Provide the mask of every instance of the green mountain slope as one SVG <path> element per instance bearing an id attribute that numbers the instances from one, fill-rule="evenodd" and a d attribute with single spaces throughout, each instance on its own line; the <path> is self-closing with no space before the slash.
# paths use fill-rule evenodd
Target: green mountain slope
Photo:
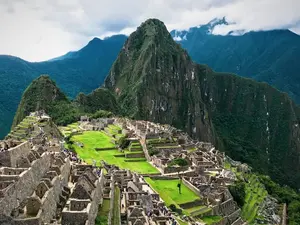
<path id="1" fill-rule="evenodd" d="M 55 82 L 50 79 L 49 76 L 43 75 L 36 79 L 28 86 L 23 95 L 15 116 L 12 127 L 14 127 L 19 124 L 22 120 L 32 112 L 41 110 L 45 110 L 52 118 L 57 125 L 67 124 L 74 121 L 75 117 L 78 115 L 77 110 L 63 92 L 56 86 Z"/>
<path id="2" fill-rule="evenodd" d="M 299 160 L 300 152 L 299 108 L 284 94 L 266 84 L 260 83 L 233 75 L 222 73 L 216 73 L 206 66 L 195 64 L 181 47 L 175 43 L 162 22 L 155 19 L 151 19 L 142 24 L 127 40 L 105 81 L 105 86 L 115 93 L 119 105 L 122 111 L 132 117 L 163 123 L 169 123 L 188 132 L 191 136 L 203 141 L 214 141 L 220 149 L 226 152 L 235 159 L 241 159 L 260 171 L 268 174 L 277 181 L 296 187 L 300 187 L 300 164 Z"/>
<path id="3" fill-rule="evenodd" d="M 171 34 L 189 53 L 193 60 L 199 63 L 207 64 L 216 71 L 223 72 L 229 72 L 238 74 L 245 77 L 252 78 L 258 81 L 263 81 L 274 86 L 278 89 L 288 93 L 297 103 L 300 103 L 300 65 L 297 61 L 300 56 L 300 36 L 288 30 L 277 30 L 253 32 L 249 32 L 242 35 L 212 35 L 211 32 L 218 24 L 227 25 L 225 18 L 221 20 L 215 20 L 203 26 L 190 28 L 189 31 L 172 31 Z"/>
<path id="4" fill-rule="evenodd" d="M 113 62 L 116 58 L 118 53 L 126 39 L 126 36 L 122 35 L 118 35 L 102 40 L 96 38 L 89 42 L 85 47 L 80 50 L 52 60 L 44 62 L 34 63 L 28 62 L 19 58 L 11 56 L 0 55 L 0 76 L 1 80 L 0 85 L 1 90 L 0 95 L 0 138 L 4 137 L 8 132 L 22 95 L 26 87 L 36 78 L 42 74 L 48 74 L 62 89 L 69 97 L 73 98 L 80 92 L 88 93 L 100 86 L 103 82 Z"/>
<path id="5" fill-rule="evenodd" d="M 94 113 L 98 111 L 99 110 L 104 110 L 109 111 L 114 113 L 118 113 L 119 112 L 118 107 L 118 103 L 117 105 L 116 99 L 113 93 L 108 90 L 104 88 L 98 88 L 86 96 L 84 93 L 80 93 L 77 97 L 75 103 L 76 101 L 78 108 L 79 106 L 80 111 L 87 113 Z"/>
<path id="6" fill-rule="evenodd" d="M 200 89 L 197 85 L 199 79 L 195 74 L 195 81 L 190 80 L 191 74 L 208 69 L 204 67 L 196 67 L 186 52 L 177 44 L 172 39 L 164 24 L 161 21 L 153 19 L 145 22 L 129 37 L 119 55 L 117 60 L 115 61 L 109 74 L 105 81 L 105 86 L 115 92 L 122 112 L 127 114 L 133 118 L 149 120 L 172 124 L 179 128 L 184 129 L 195 136 L 207 141 L 211 141 L 214 137 L 211 123 L 205 105 L 202 101 Z"/>

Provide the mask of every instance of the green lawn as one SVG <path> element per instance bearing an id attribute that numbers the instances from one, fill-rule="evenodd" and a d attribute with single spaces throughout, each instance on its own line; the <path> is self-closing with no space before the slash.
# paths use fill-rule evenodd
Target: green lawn
<path id="1" fill-rule="evenodd" d="M 199 197 L 199 196 L 182 183 L 181 188 L 181 194 L 179 194 L 177 185 L 179 181 L 180 180 L 154 180 L 148 177 L 149 178 L 144 178 L 147 182 L 155 191 L 159 193 L 160 197 L 163 199 L 167 206 L 168 206 L 172 204 L 176 205 L 177 208 L 180 208 L 179 205 L 180 204 L 194 201 L 200 198 Z M 199 207 L 195 207 L 193 208 L 184 210 L 185 213 L 188 214 L 198 208 Z"/>
<path id="2" fill-rule="evenodd" d="M 206 216 L 200 219 L 208 225 L 210 225 L 221 221 L 222 219 L 222 217 L 220 216 Z"/>
<path id="3" fill-rule="evenodd" d="M 103 160 L 110 164 L 114 164 L 118 166 L 123 169 L 129 169 L 136 172 L 141 173 L 159 173 L 159 171 L 149 163 L 147 161 L 133 162 L 125 162 L 125 157 L 116 157 L 113 155 L 121 154 L 117 149 L 113 150 L 100 151 L 96 151 L 95 148 L 114 147 L 115 145 L 110 142 L 111 138 L 103 132 L 95 131 L 87 131 L 82 134 L 72 136 L 71 140 L 75 142 L 79 142 L 84 144 L 84 148 L 81 148 L 75 144 L 73 145 L 78 155 L 84 160 L 88 163 L 91 163 L 94 158 L 100 166 L 100 160 Z"/>

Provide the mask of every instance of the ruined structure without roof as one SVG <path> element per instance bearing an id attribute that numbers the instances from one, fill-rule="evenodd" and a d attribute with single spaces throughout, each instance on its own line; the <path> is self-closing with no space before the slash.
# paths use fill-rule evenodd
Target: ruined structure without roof
<path id="1" fill-rule="evenodd" d="M 87 165 L 77 158 L 76 154 L 65 150 L 60 140 L 54 138 L 50 140 L 41 132 L 23 142 L 10 139 L 0 142 L 0 224 L 7 225 L 39 225 L 43 224 L 82 225 L 94 225 L 100 207 L 108 200 L 110 201 L 108 216 L 108 224 L 116 224 L 142 225 L 146 224 L 171 225 L 178 219 L 158 194 L 145 180 L 143 176 L 131 171 L 121 169 L 102 161 L 103 168 L 98 168 L 94 165 Z M 140 144 L 130 146 L 129 152 L 142 151 L 143 156 L 160 171 L 160 175 L 152 175 L 152 179 L 178 179 L 178 173 L 184 184 L 199 196 L 199 200 L 179 205 L 182 209 L 189 208 L 191 203 L 194 207 L 202 206 L 198 210 L 191 212 L 191 216 L 184 218 L 188 224 L 195 224 L 199 223 L 193 217 L 199 214 L 208 215 L 220 215 L 223 219 L 218 225 L 231 224 L 235 225 L 244 224 L 240 216 L 240 211 L 227 188 L 235 179 L 235 175 L 224 169 L 224 154 L 215 149 L 210 143 L 197 142 L 181 131 L 167 125 L 162 125 L 144 121 L 137 121 L 121 118 L 91 120 L 87 117 L 81 117 L 80 125 L 83 130 L 105 130 L 109 124 L 116 124 L 122 127 L 122 132 L 127 135 L 129 142 Z M 50 118 L 42 112 L 30 114 L 31 116 L 45 119 Z M 173 163 L 177 159 L 184 159 L 187 165 L 179 166 Z M 247 170 L 243 165 L 240 170 Z M 141 153 L 137 153 L 139 158 Z"/>

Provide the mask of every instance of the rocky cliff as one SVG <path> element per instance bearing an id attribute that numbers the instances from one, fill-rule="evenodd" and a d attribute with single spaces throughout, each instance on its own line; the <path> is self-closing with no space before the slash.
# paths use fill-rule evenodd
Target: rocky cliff
<path id="1" fill-rule="evenodd" d="M 199 87 L 200 82 L 198 74 L 205 73 L 211 70 L 204 66 L 198 66 L 194 64 L 186 52 L 177 44 L 173 40 L 162 21 L 153 19 L 145 22 L 130 36 L 123 47 L 108 76 L 105 81 L 105 86 L 111 90 L 116 94 L 121 111 L 134 118 L 138 119 L 142 119 L 171 124 L 181 129 L 188 131 L 193 137 L 197 137 L 205 141 L 212 141 L 215 136 L 213 127 L 205 104 L 204 104 L 201 91 Z"/>
<path id="2" fill-rule="evenodd" d="M 179 45 L 175 43 L 162 22 L 155 19 L 150 19 L 143 23 L 127 40 L 113 65 L 105 82 L 105 86 L 115 93 L 121 111 L 134 118 L 149 120 L 162 123 L 168 123 L 186 131 L 193 137 L 205 141 L 212 141 L 222 150 L 227 152 L 231 157 L 248 163 L 258 170 L 270 175 L 277 181 L 296 187 L 300 187 L 300 174 L 296 175 L 300 168 L 300 132 L 299 128 L 300 110 L 287 95 L 266 84 L 224 73 L 216 73 L 207 66 L 195 64 L 186 52 Z"/>

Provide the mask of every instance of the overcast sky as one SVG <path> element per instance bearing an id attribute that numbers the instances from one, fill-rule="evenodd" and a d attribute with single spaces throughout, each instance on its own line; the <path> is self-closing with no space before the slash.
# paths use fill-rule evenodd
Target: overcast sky
<path id="1" fill-rule="evenodd" d="M 140 23 L 149 18 L 157 18 L 165 22 L 169 30 L 176 29 L 184 29 L 206 23 L 215 18 L 226 17 L 227 21 L 236 23 L 229 26 L 216 28 L 214 32 L 222 34 L 226 33 L 230 30 L 264 30 L 284 28 L 290 29 L 296 33 L 300 34 L 300 0 L 0 0 L 0 54 L 14 55 L 30 61 L 42 61 L 62 55 L 71 50 L 78 50 L 94 37 L 102 37 L 118 33 L 130 34 Z"/>

